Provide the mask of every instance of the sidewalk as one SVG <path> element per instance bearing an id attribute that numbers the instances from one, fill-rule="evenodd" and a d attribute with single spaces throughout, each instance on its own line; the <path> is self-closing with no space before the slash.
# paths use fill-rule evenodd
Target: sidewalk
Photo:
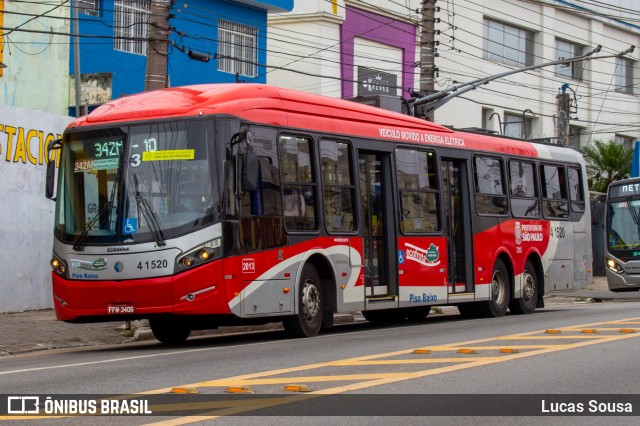
<path id="1" fill-rule="evenodd" d="M 8 355 L 51 349 L 126 343 L 134 341 L 154 340 L 150 330 L 144 326 L 145 322 L 133 322 L 132 329 L 127 328 L 127 323 L 121 321 L 93 324 L 69 324 L 56 320 L 53 310 L 42 310 L 8 314 L 0 314 L 0 357 Z M 545 297 L 546 305 L 561 303 L 615 301 L 640 301 L 640 292 L 614 293 L 609 291 L 604 277 L 595 277 L 593 283 L 586 288 L 572 292 L 555 292 Z M 281 328 L 279 322 L 257 327 L 222 327 L 216 330 L 196 331 L 191 335 L 210 335 L 259 329 L 264 330 Z M 343 314 L 336 317 L 336 323 L 342 323 L 363 320 L 361 315 Z M 444 313 L 456 313 L 457 309 L 453 307 L 444 307 Z"/>

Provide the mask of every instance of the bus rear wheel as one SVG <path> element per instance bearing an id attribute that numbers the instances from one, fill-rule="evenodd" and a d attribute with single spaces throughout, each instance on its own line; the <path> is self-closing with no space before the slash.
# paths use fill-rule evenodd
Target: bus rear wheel
<path id="1" fill-rule="evenodd" d="M 324 305 L 321 282 L 317 271 L 313 265 L 307 264 L 303 268 L 297 293 L 297 307 L 298 313 L 292 316 L 286 317 L 283 321 L 283 325 L 286 331 L 294 337 L 312 337 L 318 335 L 322 326 L 323 318 Z"/>
<path id="2" fill-rule="evenodd" d="M 504 263 L 501 259 L 497 259 L 495 263 L 492 275 L 492 280 L 490 289 L 491 293 L 491 300 L 485 302 L 481 302 L 476 306 L 481 317 L 500 317 L 505 315 L 509 306 L 510 296 L 510 283 L 508 271 Z"/>
<path id="3" fill-rule="evenodd" d="M 151 318 L 149 322 L 154 337 L 162 343 L 168 345 L 179 345 L 184 343 L 188 338 L 191 332 L 191 328 L 186 324 L 179 320 L 171 318 Z"/>
<path id="4" fill-rule="evenodd" d="M 523 273 L 523 285 L 521 297 L 517 299 L 512 299 L 509 305 L 510 311 L 515 314 L 530 314 L 534 312 L 537 305 L 538 293 L 538 281 L 536 272 L 531 261 L 527 261 Z"/>

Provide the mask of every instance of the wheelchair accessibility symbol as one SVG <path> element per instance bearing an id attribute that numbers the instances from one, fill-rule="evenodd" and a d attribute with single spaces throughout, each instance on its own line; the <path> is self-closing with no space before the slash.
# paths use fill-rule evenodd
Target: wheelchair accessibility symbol
<path id="1" fill-rule="evenodd" d="M 405 260 L 405 254 L 403 250 L 399 250 L 398 255 L 398 262 L 399 264 L 403 264 Z"/>
<path id="2" fill-rule="evenodd" d="M 123 229 L 123 234 L 133 234 L 137 233 L 138 222 L 138 218 L 126 218 L 124 222 Z"/>

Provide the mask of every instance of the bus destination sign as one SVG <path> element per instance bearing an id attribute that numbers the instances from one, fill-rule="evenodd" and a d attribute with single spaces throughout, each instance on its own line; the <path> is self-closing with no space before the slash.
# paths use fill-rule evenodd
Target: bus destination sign
<path id="1" fill-rule="evenodd" d="M 627 183 L 623 185 L 615 185 L 610 186 L 610 197 L 614 198 L 617 197 L 622 197 L 640 195 L 640 181 L 633 183 Z"/>

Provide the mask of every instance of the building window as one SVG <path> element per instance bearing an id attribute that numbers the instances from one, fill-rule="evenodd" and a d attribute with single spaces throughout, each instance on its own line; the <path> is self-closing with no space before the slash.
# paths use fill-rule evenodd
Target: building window
<path id="1" fill-rule="evenodd" d="M 78 12 L 81 14 L 84 14 L 92 16 L 99 16 L 99 0 L 76 0 L 76 4 L 78 8 Z"/>
<path id="2" fill-rule="evenodd" d="M 629 150 L 633 150 L 635 147 L 635 139 L 632 137 L 616 134 L 615 137 L 615 142 L 624 146 L 625 149 Z"/>
<path id="3" fill-rule="evenodd" d="M 628 94 L 633 94 L 633 63 L 631 60 L 624 58 L 617 58 L 616 62 L 615 75 L 616 82 L 615 91 Z"/>
<path id="4" fill-rule="evenodd" d="M 504 135 L 515 138 L 520 138 L 527 139 L 531 137 L 532 131 L 533 122 L 532 118 L 528 117 L 524 117 L 521 115 L 506 113 L 504 115 Z"/>
<path id="5" fill-rule="evenodd" d="M 534 36 L 533 32 L 528 31 L 492 20 L 485 19 L 483 26 L 483 58 L 489 60 L 515 66 L 526 66 L 533 65 L 533 61 L 534 45 L 533 40 Z"/>
<path id="6" fill-rule="evenodd" d="M 585 128 L 576 126 L 571 126 L 570 124 L 569 129 L 569 136 L 570 140 L 569 143 L 570 147 L 576 150 L 581 150 L 582 145 L 581 140 L 582 142 L 582 134 L 585 133 Z"/>
<path id="7" fill-rule="evenodd" d="M 147 40 L 147 30 L 151 1 L 149 0 L 114 0 L 114 49 L 125 52 L 146 56 Z"/>
<path id="8" fill-rule="evenodd" d="M 494 123 L 493 118 L 495 113 L 493 109 L 487 108 L 482 108 L 482 129 L 488 132 L 489 133 L 497 133 L 494 129 Z"/>
<path id="9" fill-rule="evenodd" d="M 257 77 L 257 49 L 258 28 L 255 27 L 221 19 L 218 19 L 218 71 L 230 73 L 248 77 Z"/>
<path id="10" fill-rule="evenodd" d="M 562 60 L 581 56 L 584 54 L 584 50 L 583 46 L 562 40 L 556 40 L 556 60 Z M 584 61 L 581 61 L 570 63 L 556 66 L 556 75 L 577 80 L 583 80 Z"/>

